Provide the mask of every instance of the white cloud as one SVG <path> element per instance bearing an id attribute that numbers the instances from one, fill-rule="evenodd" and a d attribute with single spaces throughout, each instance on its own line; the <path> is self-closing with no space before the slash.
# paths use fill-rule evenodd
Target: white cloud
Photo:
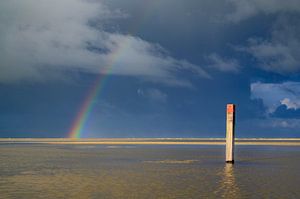
<path id="1" fill-rule="evenodd" d="M 237 60 L 235 59 L 229 59 L 223 58 L 218 55 L 214 53 L 207 56 L 207 60 L 208 60 L 209 64 L 208 66 L 215 69 L 219 70 L 223 72 L 231 72 L 235 73 L 239 72 L 240 68 L 240 66 Z"/>
<path id="2" fill-rule="evenodd" d="M 168 95 L 160 90 L 155 88 L 151 88 L 149 89 L 138 89 L 137 91 L 138 95 L 146 98 L 152 101 L 161 102 L 161 103 L 165 103 L 167 100 Z"/>
<path id="3" fill-rule="evenodd" d="M 300 99 L 294 99 L 292 102 L 292 100 L 288 98 L 284 98 L 284 99 L 280 101 L 283 106 L 284 104 L 287 108 L 288 109 L 293 109 L 295 110 L 300 109 Z"/>
<path id="4" fill-rule="evenodd" d="M 263 103 L 267 109 L 269 113 L 273 113 L 280 105 L 284 105 L 289 109 L 294 109 L 296 110 L 300 108 L 300 82 L 287 82 L 275 84 L 276 83 L 263 83 L 257 82 L 251 84 L 251 98 L 254 99 L 262 99 Z"/>
<path id="5" fill-rule="evenodd" d="M 300 128 L 300 119 L 287 119 L 273 118 L 269 118 L 266 120 L 261 120 L 259 124 L 260 124 L 260 126 L 264 127 L 281 128 L 296 129 Z"/>
<path id="6" fill-rule="evenodd" d="M 184 60 L 178 60 L 167 54 L 163 48 L 158 45 L 145 41 L 138 37 L 105 31 L 101 25 L 107 21 L 119 17 L 126 16 L 119 11 L 112 11 L 100 2 L 84 0 L 42 0 L 38 1 L 32 0 L 2 0 L 0 4 L 0 67 L 1 71 L 0 76 L 0 82 L 13 82 L 23 80 L 43 80 L 51 77 L 51 74 L 59 74 L 71 71 L 82 71 L 92 73 L 99 73 L 109 70 L 111 74 L 137 76 L 146 80 L 166 83 L 171 85 L 184 86 L 190 86 L 191 84 L 188 80 L 179 77 L 179 73 L 186 70 L 201 77 L 210 77 L 203 69 Z M 89 22 L 97 20 L 97 28 L 90 25 Z"/>

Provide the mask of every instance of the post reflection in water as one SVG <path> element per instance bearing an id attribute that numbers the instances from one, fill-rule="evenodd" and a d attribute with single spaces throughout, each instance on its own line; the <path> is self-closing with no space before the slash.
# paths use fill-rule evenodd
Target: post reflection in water
<path id="1" fill-rule="evenodd" d="M 223 168 L 222 172 L 220 172 L 221 179 L 219 183 L 217 191 L 215 192 L 219 197 L 226 198 L 240 198 L 240 191 L 238 186 L 236 182 L 234 171 L 234 165 L 232 164 L 225 164 L 224 168 Z"/>

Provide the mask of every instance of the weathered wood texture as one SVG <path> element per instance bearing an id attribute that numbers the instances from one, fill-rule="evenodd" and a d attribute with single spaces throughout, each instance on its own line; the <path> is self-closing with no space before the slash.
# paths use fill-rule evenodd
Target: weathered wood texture
<path id="1" fill-rule="evenodd" d="M 229 163 L 234 163 L 234 148 L 235 130 L 235 105 L 233 104 L 227 104 L 227 108 L 226 127 L 226 162 Z"/>

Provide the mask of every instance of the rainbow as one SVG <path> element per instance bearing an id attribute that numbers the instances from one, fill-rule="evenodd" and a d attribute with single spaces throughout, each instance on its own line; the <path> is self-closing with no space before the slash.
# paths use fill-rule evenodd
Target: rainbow
<path id="1" fill-rule="evenodd" d="M 105 79 L 105 74 L 101 74 L 97 79 L 92 87 L 88 92 L 88 94 L 79 110 L 71 128 L 69 135 L 70 138 L 80 138 L 82 129 L 83 129 L 85 122 L 87 119 L 92 109 L 99 92 L 103 86 L 103 83 Z"/>
<path id="2" fill-rule="evenodd" d="M 111 52 L 110 59 L 108 66 L 102 71 L 100 72 L 98 77 L 87 93 L 87 95 L 84 100 L 78 112 L 74 121 L 73 122 L 69 132 L 68 135 L 69 138 L 80 138 L 85 124 L 88 118 L 92 111 L 97 98 L 100 94 L 103 89 L 105 82 L 112 70 L 114 64 L 117 60 L 117 59 L 128 44 L 129 40 L 130 39 L 124 39 L 114 52 Z"/>
<path id="3" fill-rule="evenodd" d="M 113 67 L 128 45 L 130 38 L 124 37 L 124 38 L 113 52 L 111 52 L 109 60 L 110 60 L 108 66 L 104 70 L 100 72 L 98 77 L 93 84 L 87 93 L 87 94 L 76 115 L 75 119 L 72 123 L 68 136 L 70 138 L 81 138 L 82 134 L 85 124 L 89 117 L 92 111 L 95 104 L 96 100 L 100 95 L 103 88 L 105 84 L 106 80 L 111 72 Z M 143 22 L 150 13 L 150 8 L 153 6 L 149 4 L 153 1 L 150 0 L 145 3 L 144 7 L 144 11 L 140 13 L 144 16 L 139 17 L 138 23 L 131 25 L 131 32 L 135 32 L 137 28 L 141 26 Z"/>

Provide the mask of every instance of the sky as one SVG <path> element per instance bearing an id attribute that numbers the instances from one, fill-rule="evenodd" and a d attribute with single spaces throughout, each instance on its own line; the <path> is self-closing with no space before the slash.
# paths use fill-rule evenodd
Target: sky
<path id="1" fill-rule="evenodd" d="M 292 0 L 125 0 L 1 0 L 0 5 L 0 137 L 73 137 L 117 137 L 225 137 L 225 129 L 226 103 L 236 103 L 236 137 L 300 137 L 300 0 Z"/>

